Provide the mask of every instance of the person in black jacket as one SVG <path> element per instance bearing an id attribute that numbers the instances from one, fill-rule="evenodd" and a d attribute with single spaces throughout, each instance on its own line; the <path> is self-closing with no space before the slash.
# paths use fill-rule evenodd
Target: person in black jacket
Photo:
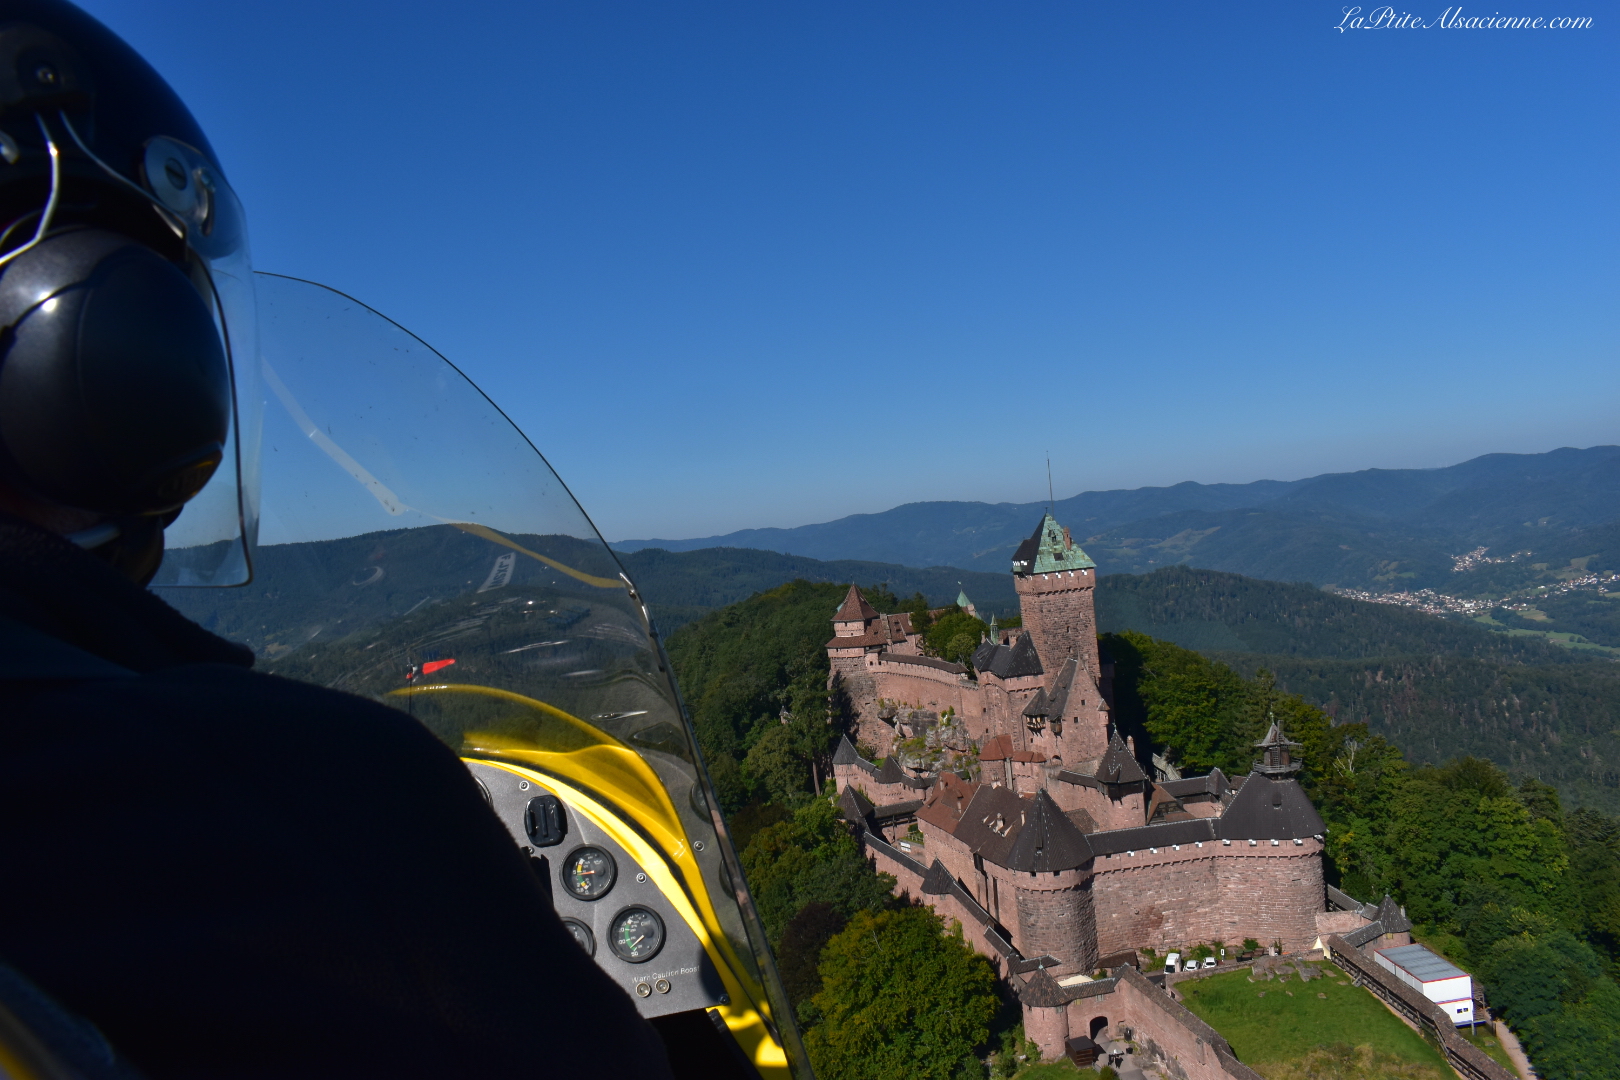
<path id="1" fill-rule="evenodd" d="M 210 479 L 231 469 L 230 308 L 215 271 L 245 251 L 224 177 L 194 120 L 160 78 L 116 36 L 65 2 L 2 0 L 0 13 L 0 577 L 0 957 L 62 1005 L 85 1018 L 148 1077 L 536 1077 L 577 1074 L 586 1046 L 595 1065 L 619 1077 L 668 1077 L 660 1037 L 571 939 L 521 854 L 454 753 L 404 713 L 364 699 L 254 672 L 252 652 L 197 627 L 144 588 L 161 559 L 163 530 Z"/>

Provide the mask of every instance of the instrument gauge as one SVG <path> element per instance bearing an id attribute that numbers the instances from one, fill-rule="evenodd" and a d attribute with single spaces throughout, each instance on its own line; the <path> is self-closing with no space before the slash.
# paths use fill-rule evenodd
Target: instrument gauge
<path id="1" fill-rule="evenodd" d="M 601 898 L 611 890 L 616 880 L 616 865 L 612 855 L 599 848 L 587 846 L 576 849 L 567 857 L 562 870 L 562 882 L 568 893 L 579 900 L 591 901 Z"/>
<path id="2" fill-rule="evenodd" d="M 660 917 L 654 912 L 644 907 L 634 906 L 625 909 L 617 914 L 612 923 L 610 935 L 610 947 L 616 956 L 629 963 L 641 963 L 651 959 L 660 951 L 665 940 L 665 927 Z"/>
<path id="3" fill-rule="evenodd" d="M 564 926 L 579 945 L 588 955 L 594 957 L 596 943 L 591 929 L 581 921 L 571 918 L 565 918 L 561 920 Z"/>

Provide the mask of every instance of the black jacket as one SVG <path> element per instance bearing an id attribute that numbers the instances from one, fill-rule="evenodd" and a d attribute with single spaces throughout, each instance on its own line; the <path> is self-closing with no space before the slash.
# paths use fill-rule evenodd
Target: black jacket
<path id="1" fill-rule="evenodd" d="M 66 1006 L 97 1024 L 118 1049 L 154 1080 L 170 1077 L 571 1077 L 590 1065 L 615 1077 L 669 1076 L 659 1036 L 566 934 L 515 845 L 453 753 L 406 715 L 365 699 L 252 672 L 252 653 L 201 629 L 94 557 L 27 523 L 0 517 L 0 955 Z"/>

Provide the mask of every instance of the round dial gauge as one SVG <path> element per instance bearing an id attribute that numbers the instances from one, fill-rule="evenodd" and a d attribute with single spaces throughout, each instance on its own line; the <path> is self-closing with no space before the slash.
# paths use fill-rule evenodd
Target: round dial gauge
<path id="1" fill-rule="evenodd" d="M 631 963 L 640 963 L 651 959 L 660 951 L 665 939 L 665 927 L 659 916 L 651 910 L 641 907 L 630 907 L 622 911 L 614 918 L 611 929 L 610 946 L 616 957 Z"/>
<path id="2" fill-rule="evenodd" d="M 562 881 L 569 894 L 580 900 L 596 900 L 607 894 L 616 881 L 616 865 L 609 852 L 593 847 L 581 847 L 572 852 L 565 861 L 562 871 Z"/>
<path id="3" fill-rule="evenodd" d="M 594 957 L 596 943 L 591 929 L 581 921 L 571 918 L 563 918 L 562 922 L 564 926 L 588 956 Z"/>

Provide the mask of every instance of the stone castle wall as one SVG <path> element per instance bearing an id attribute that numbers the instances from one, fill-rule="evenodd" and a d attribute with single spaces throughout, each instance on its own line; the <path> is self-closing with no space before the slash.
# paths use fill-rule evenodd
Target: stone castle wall
<path id="1" fill-rule="evenodd" d="M 1097 860 L 1094 890 L 1099 951 L 1103 954 L 1143 947 L 1164 950 L 1214 941 L 1236 944 L 1251 936 L 1266 946 L 1279 939 L 1287 952 L 1312 949 L 1317 936 L 1314 916 L 1324 907 L 1320 843 L 1308 839 L 1298 846 L 1288 842 L 1273 849 L 1267 841 L 1252 849 L 1240 841 L 1229 847 L 1205 841 L 1203 848 L 1184 844 L 1180 850 L 1138 851 L 1133 855 L 1122 853 Z"/>
<path id="2" fill-rule="evenodd" d="M 1261 1080 L 1260 1075 L 1238 1061 L 1223 1037 L 1133 968 L 1123 968 L 1109 995 L 1069 1002 L 1068 1019 L 1072 1034 L 1088 1034 L 1091 1019 L 1106 1018 L 1108 1036 L 1118 1037 L 1122 1025 L 1131 1029 L 1132 1035 L 1148 1059 L 1157 1061 L 1168 1075 L 1179 1080 Z"/>
<path id="3" fill-rule="evenodd" d="M 1026 958 L 1049 955 L 1060 958 L 1063 962 L 1050 970 L 1057 976 L 1092 972 L 1099 957 L 1094 912 L 1092 875 L 1071 872 L 1055 876 L 1057 880 L 1042 876 L 1041 882 L 1063 883 L 1065 888 L 1036 889 L 1037 881 L 1031 880 L 1016 887 L 1018 917 L 1015 944 Z"/>

